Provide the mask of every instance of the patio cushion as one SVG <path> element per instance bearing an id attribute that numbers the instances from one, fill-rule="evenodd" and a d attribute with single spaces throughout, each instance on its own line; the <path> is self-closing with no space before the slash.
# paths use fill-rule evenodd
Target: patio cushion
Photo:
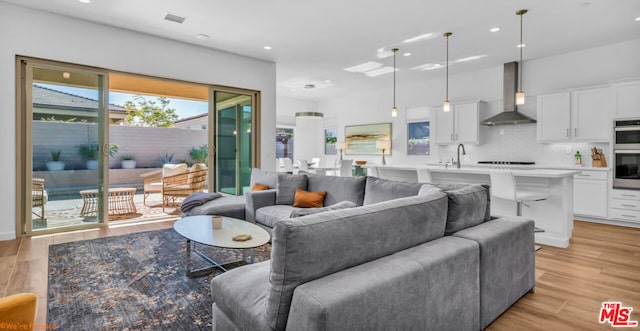
<path id="1" fill-rule="evenodd" d="M 192 166 L 188 171 L 189 173 L 187 181 L 189 183 L 193 182 L 193 173 L 200 170 L 204 170 L 208 168 L 207 167 L 205 164 L 200 163 Z"/>
<path id="2" fill-rule="evenodd" d="M 179 164 L 165 164 L 163 167 L 163 172 L 162 177 L 167 177 L 182 174 L 187 172 L 188 168 L 186 164 L 185 163 L 181 163 Z"/>
<path id="3" fill-rule="evenodd" d="M 146 183 L 144 186 L 144 191 L 149 192 L 153 191 L 154 192 L 161 192 L 162 188 L 162 182 L 153 182 L 149 183 Z"/>

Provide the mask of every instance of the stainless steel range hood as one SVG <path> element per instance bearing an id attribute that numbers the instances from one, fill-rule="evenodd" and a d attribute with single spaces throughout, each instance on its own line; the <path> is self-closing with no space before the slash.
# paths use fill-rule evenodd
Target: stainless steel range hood
<path id="1" fill-rule="evenodd" d="M 482 125 L 492 126 L 495 125 L 518 124 L 536 123 L 536 120 L 529 117 L 518 112 L 515 103 L 515 94 L 517 89 L 518 67 L 518 63 L 516 62 L 504 63 L 503 94 L 504 111 L 481 122 Z"/>

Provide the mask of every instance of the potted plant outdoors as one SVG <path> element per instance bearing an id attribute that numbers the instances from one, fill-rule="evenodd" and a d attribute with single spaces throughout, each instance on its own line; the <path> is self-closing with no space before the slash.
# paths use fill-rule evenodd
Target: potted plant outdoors
<path id="1" fill-rule="evenodd" d="M 174 154 L 171 154 L 165 153 L 165 155 L 159 157 L 160 160 L 163 166 L 166 164 L 171 164 L 174 156 Z"/>
<path id="2" fill-rule="evenodd" d="M 121 167 L 124 169 L 133 169 L 136 167 L 136 163 L 135 156 L 132 154 L 123 154 L 121 157 Z"/>
<path id="3" fill-rule="evenodd" d="M 192 148 L 189 152 L 190 157 L 197 163 L 201 163 L 205 164 L 207 163 L 208 153 L 208 149 L 207 145 L 203 145 L 198 148 Z"/>
<path id="4" fill-rule="evenodd" d="M 65 164 L 65 162 L 61 161 L 60 162 L 61 154 L 61 150 L 51 150 L 50 153 L 52 161 L 47 162 L 46 165 L 48 171 L 59 171 L 64 170 Z"/>
<path id="5" fill-rule="evenodd" d="M 89 170 L 96 170 L 98 167 L 98 161 L 97 161 L 99 153 L 99 145 L 96 143 L 92 143 L 86 144 L 79 145 L 79 153 L 82 159 L 82 160 L 86 161 L 86 168 Z M 109 156 L 112 157 L 119 151 L 119 145 L 111 143 L 109 146 Z"/>

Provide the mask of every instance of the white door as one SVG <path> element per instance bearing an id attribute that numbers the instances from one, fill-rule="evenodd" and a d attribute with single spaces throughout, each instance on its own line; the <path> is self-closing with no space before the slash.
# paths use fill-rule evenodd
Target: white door
<path id="1" fill-rule="evenodd" d="M 571 110 L 572 126 L 572 135 L 574 140 L 579 141 L 608 141 L 611 129 L 610 124 L 609 88 L 599 88 L 572 92 Z"/>
<path id="2" fill-rule="evenodd" d="M 463 104 L 455 105 L 455 119 L 454 140 L 458 143 L 479 143 L 479 137 L 478 132 L 479 126 L 478 103 L 470 103 L 468 104 Z"/>
<path id="3" fill-rule="evenodd" d="M 566 141 L 570 139 L 570 114 L 571 94 L 568 92 L 543 95 L 538 96 L 537 101 L 538 112 L 537 125 L 538 141 Z"/>

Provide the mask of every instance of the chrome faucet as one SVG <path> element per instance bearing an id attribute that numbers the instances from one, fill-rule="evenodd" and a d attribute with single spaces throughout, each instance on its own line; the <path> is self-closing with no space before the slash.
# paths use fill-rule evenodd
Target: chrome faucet
<path id="1" fill-rule="evenodd" d="M 457 148 L 457 168 L 459 169 L 461 165 L 460 164 L 460 147 L 462 147 L 462 151 L 463 155 L 466 155 L 466 152 L 463 144 L 459 144 Z"/>

